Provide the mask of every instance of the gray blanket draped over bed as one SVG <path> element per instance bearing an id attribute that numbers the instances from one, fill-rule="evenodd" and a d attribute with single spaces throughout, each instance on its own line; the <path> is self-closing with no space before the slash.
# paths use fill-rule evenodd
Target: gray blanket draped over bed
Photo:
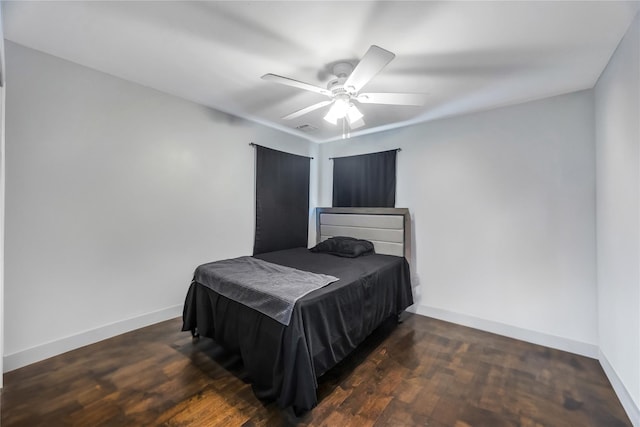
<path id="1" fill-rule="evenodd" d="M 194 274 L 194 281 L 204 285 L 224 296 L 254 309 L 270 317 L 286 326 L 290 323 L 291 315 L 296 301 L 305 295 L 338 280 L 336 277 L 304 271 L 268 262 L 247 256 L 219 261 L 201 265 L 197 268 Z"/>

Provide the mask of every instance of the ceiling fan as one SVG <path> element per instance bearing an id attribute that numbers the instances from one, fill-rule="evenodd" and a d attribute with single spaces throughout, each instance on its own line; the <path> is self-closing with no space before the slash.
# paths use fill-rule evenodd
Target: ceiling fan
<path id="1" fill-rule="evenodd" d="M 326 89 L 321 87 L 273 74 L 264 74 L 262 79 L 325 95 L 331 99 L 308 106 L 281 118 L 285 120 L 290 120 L 329 105 L 331 106 L 324 119 L 333 124 L 337 124 L 339 119 L 343 119 L 343 126 L 348 123 L 349 129 L 354 129 L 364 126 L 363 115 L 354 103 L 398 105 L 420 106 L 424 104 L 424 94 L 410 93 L 361 93 L 360 90 L 368 83 L 396 56 L 392 53 L 373 44 L 354 68 L 349 62 L 337 62 L 333 67 L 333 73 L 337 77 L 329 82 Z"/>

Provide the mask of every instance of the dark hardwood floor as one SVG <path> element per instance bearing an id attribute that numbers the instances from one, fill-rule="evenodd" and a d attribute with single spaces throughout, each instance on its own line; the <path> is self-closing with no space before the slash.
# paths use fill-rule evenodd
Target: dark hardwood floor
<path id="1" fill-rule="evenodd" d="M 199 426 L 325 425 L 330 426 L 489 426 L 597 426 L 610 427 L 631 425 L 600 366 L 595 360 L 416 315 L 409 315 L 401 325 L 380 328 L 353 354 L 319 380 L 319 405 L 300 419 L 272 404 L 262 403 L 254 396 L 238 359 L 227 354 L 207 338 L 193 341 L 189 333 L 180 332 L 181 320 L 175 319 L 132 332 L 7 373 L 1 397 L 2 426 L 142 426 L 146 425 Z"/>

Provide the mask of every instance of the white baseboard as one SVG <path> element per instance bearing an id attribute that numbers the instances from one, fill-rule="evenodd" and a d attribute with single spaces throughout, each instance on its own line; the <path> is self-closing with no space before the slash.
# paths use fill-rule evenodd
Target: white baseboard
<path id="1" fill-rule="evenodd" d="M 599 349 L 599 356 L 598 358 L 602 367 L 614 390 L 634 427 L 640 427 L 640 408 L 635 402 L 625 386 L 604 354 Z"/>
<path id="2" fill-rule="evenodd" d="M 407 310 L 417 314 L 438 319 L 481 330 L 532 343 L 592 358 L 597 359 L 599 349 L 597 345 L 578 341 L 530 330 L 494 321 L 483 319 L 468 315 L 437 308 L 423 305 L 414 305 Z"/>
<path id="3" fill-rule="evenodd" d="M 137 329 L 177 317 L 182 315 L 183 304 L 170 307 L 116 322 L 47 343 L 11 354 L 4 356 L 3 361 L 4 373 L 48 358 L 75 349 Z"/>

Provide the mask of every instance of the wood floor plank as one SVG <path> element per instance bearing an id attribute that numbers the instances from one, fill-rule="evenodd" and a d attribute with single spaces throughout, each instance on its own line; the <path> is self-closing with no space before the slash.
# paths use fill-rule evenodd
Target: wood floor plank
<path id="1" fill-rule="evenodd" d="M 282 410 L 272 403 L 261 402 L 253 394 L 248 376 L 238 357 L 227 353 L 210 339 L 192 340 L 189 333 L 180 332 L 181 319 L 170 320 L 67 353 L 5 374 L 0 406 L 2 426 L 231 426 L 396 426 L 427 425 L 431 427 L 549 427 L 578 426 L 627 427 L 631 424 L 598 362 L 592 359 L 416 315 L 408 315 L 406 321 L 394 328 L 380 328 L 350 356 L 318 380 L 319 406 L 297 418 L 290 409 Z"/>

